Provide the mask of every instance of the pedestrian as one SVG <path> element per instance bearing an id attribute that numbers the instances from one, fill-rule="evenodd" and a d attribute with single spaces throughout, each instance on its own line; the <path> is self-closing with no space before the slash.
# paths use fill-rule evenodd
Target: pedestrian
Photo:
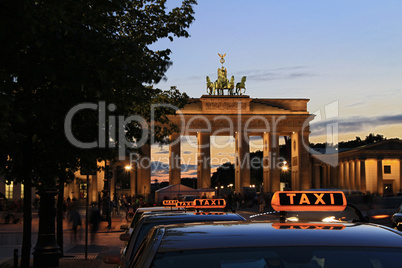
<path id="1" fill-rule="evenodd" d="M 79 231 L 77 228 L 82 226 L 81 217 L 78 211 L 77 203 L 73 202 L 72 207 L 70 212 L 70 216 L 69 220 L 72 225 L 73 234 L 72 235 L 72 242 L 77 242 L 77 236 L 78 232 L 81 232 L 81 227 Z M 79 233 L 79 237 L 81 240 L 81 236 Z"/>
<path id="2" fill-rule="evenodd" d="M 264 195 L 260 195 L 259 199 L 258 197 L 259 207 L 259 213 L 263 213 L 265 209 L 266 204 L 265 197 Z"/>
<path id="3" fill-rule="evenodd" d="M 95 241 L 96 235 L 99 230 L 101 219 L 101 215 L 96 203 L 95 201 L 92 205 L 90 220 L 89 221 L 91 225 L 91 242 Z"/>

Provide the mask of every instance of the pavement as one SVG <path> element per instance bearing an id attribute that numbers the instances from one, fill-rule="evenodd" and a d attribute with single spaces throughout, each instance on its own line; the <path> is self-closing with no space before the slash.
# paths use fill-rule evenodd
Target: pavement
<path id="1" fill-rule="evenodd" d="M 63 225 L 64 242 L 63 249 L 64 256 L 59 259 L 59 267 L 72 267 L 76 268 L 81 267 L 114 267 L 114 265 L 109 265 L 102 262 L 102 255 L 112 253 L 119 253 L 124 244 L 119 238 L 123 231 L 120 229 L 120 225 L 128 223 L 123 215 L 112 217 L 112 224 L 111 229 L 107 228 L 107 222 L 101 222 L 99 232 L 92 237 L 90 233 L 88 234 L 87 259 L 85 259 L 85 210 L 81 210 L 81 215 L 83 227 L 78 233 L 77 242 L 73 238 L 73 233 L 67 220 L 64 220 Z M 14 250 L 17 249 L 19 258 L 18 263 L 20 263 L 23 225 L 22 222 L 15 224 L 6 224 L 1 218 L 0 223 L 0 268 L 14 267 L 14 257 L 13 259 Z M 31 253 L 33 252 L 37 241 L 38 233 L 39 219 L 37 213 L 33 213 L 32 226 L 32 234 L 31 238 L 32 244 Z M 33 265 L 33 257 L 31 254 L 31 268 Z"/>
<path id="2" fill-rule="evenodd" d="M 59 267 L 69 267 L 73 268 L 84 267 L 92 267 L 111 268 L 115 265 L 109 265 L 102 262 L 102 257 L 104 254 L 119 253 L 124 246 L 123 242 L 118 239 L 122 232 L 119 225 L 126 224 L 125 215 L 112 217 L 112 227 L 107 229 L 107 222 L 101 222 L 100 229 L 98 233 L 92 238 L 88 236 L 87 259 L 85 259 L 85 224 L 80 234 L 78 241 L 74 243 L 71 227 L 65 219 L 64 224 L 64 256 L 59 259 Z M 22 239 L 22 228 L 23 224 L 20 222 L 16 224 L 5 224 L 1 219 L 0 224 L 0 268 L 13 267 L 14 260 L 13 255 L 14 249 L 18 249 L 19 256 L 20 258 Z M 243 216 L 247 221 L 258 220 L 263 220 L 274 219 L 272 214 L 267 207 L 264 213 L 259 213 L 257 205 L 252 207 L 241 208 L 236 212 Z M 38 226 L 39 221 L 37 213 L 33 213 L 32 228 L 32 252 L 37 240 Z M 368 210 L 362 212 L 365 216 L 384 214 L 392 215 L 394 210 Z M 385 225 L 390 226 L 390 218 L 386 218 L 378 221 L 372 220 L 372 222 Z M 85 222 L 85 211 L 81 211 L 83 223 Z M 31 268 L 33 259 L 31 255 Z"/>

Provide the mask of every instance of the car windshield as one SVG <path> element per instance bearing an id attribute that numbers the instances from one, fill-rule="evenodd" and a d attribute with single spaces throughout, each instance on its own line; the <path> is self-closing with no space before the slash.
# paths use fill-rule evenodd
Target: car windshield
<path id="1" fill-rule="evenodd" d="M 242 267 L 254 268 L 275 267 L 284 267 L 335 268 L 341 267 L 346 268 L 355 268 L 360 267 L 371 268 L 378 268 L 395 267 L 396 262 L 402 257 L 402 249 L 389 248 L 355 247 L 266 247 L 244 248 L 223 248 L 200 250 L 188 250 L 169 252 L 160 252 L 156 254 L 151 267 L 175 268 L 180 267 L 215 267 L 224 268 L 229 267 L 233 268 Z"/>

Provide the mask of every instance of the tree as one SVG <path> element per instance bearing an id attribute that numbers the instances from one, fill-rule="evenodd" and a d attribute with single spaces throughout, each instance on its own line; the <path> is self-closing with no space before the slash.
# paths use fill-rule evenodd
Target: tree
<path id="1" fill-rule="evenodd" d="M 154 51 L 149 46 L 162 38 L 189 37 L 187 30 L 193 20 L 193 8 L 196 0 L 182 0 L 182 6 L 166 11 L 165 0 L 143 1 L 109 0 L 75 1 L 71 0 L 59 1 L 44 0 L 38 1 L 7 0 L 0 3 L 0 17 L 2 48 L 0 52 L 0 107 L 5 109 L 1 113 L 0 147 L 2 156 L 0 161 L 2 174 L 9 180 L 24 182 L 25 191 L 24 208 L 24 232 L 21 267 L 29 266 L 31 222 L 30 195 L 31 183 L 39 188 L 55 187 L 57 178 L 61 178 L 59 184 L 63 185 L 72 174 L 82 166 L 81 159 L 113 159 L 114 155 L 113 148 L 94 148 L 89 150 L 76 147 L 67 140 L 64 130 L 65 116 L 71 108 L 81 103 L 91 103 L 98 104 L 100 100 L 116 106 L 115 115 L 128 116 L 134 112 L 145 117 L 149 109 L 148 105 L 156 101 L 166 101 L 179 106 L 185 101 L 186 95 L 180 93 L 175 89 L 166 92 L 146 86 L 159 82 L 170 65 L 170 49 Z M 76 138 L 85 142 L 93 141 L 102 142 L 98 139 L 99 129 L 109 127 L 109 122 L 99 126 L 98 111 L 86 110 L 76 114 L 71 125 L 72 131 Z M 138 124 L 130 124 L 127 128 L 127 137 L 131 140 L 139 139 L 142 132 Z M 166 109 L 160 109 L 156 121 L 166 122 L 165 114 L 173 111 Z M 160 127 L 164 134 L 170 131 Z"/>

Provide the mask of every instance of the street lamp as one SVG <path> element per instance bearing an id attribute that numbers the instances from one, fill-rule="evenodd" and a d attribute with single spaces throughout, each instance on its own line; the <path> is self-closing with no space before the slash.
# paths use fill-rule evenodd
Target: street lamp
<path id="1" fill-rule="evenodd" d="M 129 165 L 126 165 L 125 168 L 126 171 L 129 171 L 133 168 Z"/>

